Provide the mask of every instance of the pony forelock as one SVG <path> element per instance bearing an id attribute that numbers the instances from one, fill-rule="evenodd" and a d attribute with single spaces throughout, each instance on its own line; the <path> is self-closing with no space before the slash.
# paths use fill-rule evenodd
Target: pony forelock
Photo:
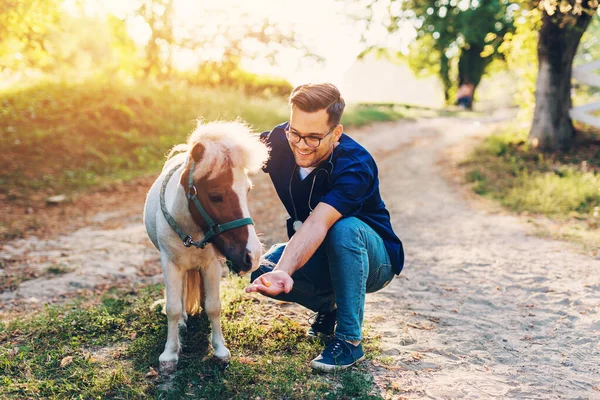
<path id="1" fill-rule="evenodd" d="M 200 163 L 203 170 L 212 175 L 218 174 L 223 168 L 228 165 L 234 168 L 242 168 L 253 174 L 263 167 L 269 157 L 269 148 L 260 140 L 258 135 L 254 134 L 248 125 L 240 121 L 215 121 L 206 123 L 199 119 L 196 129 L 189 136 L 186 147 L 190 153 L 196 143 L 201 143 L 205 149 Z M 171 153 L 183 150 L 182 145 L 174 146 Z"/>

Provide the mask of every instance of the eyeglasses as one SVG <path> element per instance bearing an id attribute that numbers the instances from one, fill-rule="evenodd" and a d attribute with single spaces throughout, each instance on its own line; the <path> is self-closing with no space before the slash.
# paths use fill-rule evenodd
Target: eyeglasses
<path id="1" fill-rule="evenodd" d="M 288 129 L 285 130 L 286 136 L 288 141 L 295 144 L 299 143 L 303 139 L 307 146 L 313 148 L 317 148 L 320 144 L 323 139 L 333 132 L 337 125 L 333 126 L 323 137 L 307 136 L 302 136 Z"/>

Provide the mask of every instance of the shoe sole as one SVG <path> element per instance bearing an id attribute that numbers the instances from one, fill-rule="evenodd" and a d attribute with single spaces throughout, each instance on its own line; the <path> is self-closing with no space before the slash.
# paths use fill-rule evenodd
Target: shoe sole
<path id="1" fill-rule="evenodd" d="M 359 363 L 365 359 L 364 355 L 358 359 L 353 363 L 348 365 L 343 366 L 337 365 L 333 365 L 325 364 L 313 361 L 311 361 L 311 367 L 316 370 L 318 370 L 324 372 L 329 372 L 337 370 L 343 370 L 348 368 Z"/>

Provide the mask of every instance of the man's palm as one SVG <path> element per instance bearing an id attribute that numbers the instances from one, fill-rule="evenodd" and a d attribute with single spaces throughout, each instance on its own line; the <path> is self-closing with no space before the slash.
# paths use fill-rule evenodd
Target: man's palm
<path id="1" fill-rule="evenodd" d="M 259 292 L 266 295 L 275 296 L 283 292 L 288 293 L 290 292 L 293 286 L 293 279 L 286 273 L 282 271 L 277 270 L 263 274 L 258 277 L 251 285 L 246 288 L 246 293 L 255 292 Z"/>

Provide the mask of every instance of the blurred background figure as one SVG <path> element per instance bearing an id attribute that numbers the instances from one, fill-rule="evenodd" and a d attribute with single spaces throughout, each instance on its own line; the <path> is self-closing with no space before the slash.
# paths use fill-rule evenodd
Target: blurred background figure
<path id="1" fill-rule="evenodd" d="M 459 87 L 457 93 L 457 104 L 460 108 L 468 110 L 472 110 L 474 86 L 471 82 L 463 82 Z"/>

